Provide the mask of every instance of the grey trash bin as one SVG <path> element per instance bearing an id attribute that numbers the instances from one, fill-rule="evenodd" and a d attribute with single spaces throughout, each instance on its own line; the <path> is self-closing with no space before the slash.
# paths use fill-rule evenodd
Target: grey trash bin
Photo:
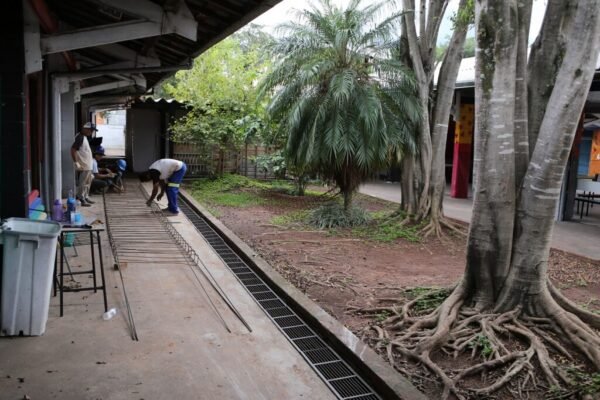
<path id="1" fill-rule="evenodd" d="M 42 335 L 45 331 L 48 315 L 53 276 L 54 261 L 57 247 L 57 239 L 62 227 L 58 222 L 38 221 L 20 218 L 7 218 L 2 224 L 0 231 L 0 241 L 3 245 L 3 255 L 1 313 L 0 335 L 26 335 L 31 336 Z"/>

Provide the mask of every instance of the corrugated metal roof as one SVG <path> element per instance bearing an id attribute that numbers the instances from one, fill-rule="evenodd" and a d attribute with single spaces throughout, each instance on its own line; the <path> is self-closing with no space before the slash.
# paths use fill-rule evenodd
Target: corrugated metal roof
<path id="1" fill-rule="evenodd" d="M 184 0 L 198 24 L 197 31 L 197 42 L 175 34 L 171 34 L 117 43 L 141 55 L 155 54 L 160 60 L 162 66 L 174 66 L 190 63 L 191 60 L 281 1 L 282 0 Z M 92 27 L 135 19 L 125 13 L 92 0 L 46 0 L 48 7 L 55 18 L 59 20 L 62 31 Z M 71 51 L 83 69 L 96 68 L 121 61 L 115 54 L 109 54 L 100 48 L 93 47 Z M 175 72 L 150 72 L 144 73 L 148 89 Z M 120 78 L 108 76 L 87 79 L 84 86 L 91 86 L 116 80 Z M 131 87 L 112 90 L 102 94 L 141 94 Z M 175 0 L 148 0 L 154 3 L 168 8 Z"/>

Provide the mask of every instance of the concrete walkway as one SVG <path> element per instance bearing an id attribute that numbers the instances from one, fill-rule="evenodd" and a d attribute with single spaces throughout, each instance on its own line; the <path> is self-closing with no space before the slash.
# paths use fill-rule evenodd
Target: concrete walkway
<path id="1" fill-rule="evenodd" d="M 155 400 L 236 399 L 335 399 L 334 395 L 267 317 L 204 241 L 184 216 L 169 218 L 196 250 L 252 329 L 248 331 L 218 297 L 201 275 L 196 273 L 190 266 L 180 262 L 130 262 L 122 270 L 140 341 L 133 341 L 130 335 L 119 273 L 112 268 L 112 259 L 105 234 L 104 249 L 109 306 L 119 309 L 117 316 L 107 322 L 101 318 L 104 310 L 101 292 L 65 293 L 65 315 L 59 318 L 58 297 L 52 299 L 46 333 L 40 337 L 0 338 L 0 399 L 100 399 L 104 400 L 137 399 Z M 75 257 L 71 249 L 67 249 L 73 270 L 79 270 L 90 263 L 89 246 L 78 245 L 79 256 Z M 96 197 L 97 204 L 85 210 L 86 222 L 96 218 L 105 221 L 101 198 Z M 202 285 L 233 332 L 228 332 L 210 304 Z M 140 196 L 138 211 L 149 219 L 154 218 Z M 153 246 L 139 242 L 140 250 L 152 257 Z M 77 279 L 86 286 L 87 275 L 78 275 Z"/>
<path id="2" fill-rule="evenodd" d="M 555 223 L 552 241 L 552 247 L 561 250 L 595 260 L 600 260 L 600 207 L 590 209 L 590 215 L 580 220 L 578 216 L 572 221 Z M 359 192 L 375 197 L 398 203 L 401 201 L 401 191 L 398 183 L 388 183 L 379 181 L 366 183 L 360 187 Z M 464 199 L 456 199 L 451 197 L 446 193 L 443 204 L 445 216 L 468 223 L 470 222 L 472 213 L 472 198 Z"/>

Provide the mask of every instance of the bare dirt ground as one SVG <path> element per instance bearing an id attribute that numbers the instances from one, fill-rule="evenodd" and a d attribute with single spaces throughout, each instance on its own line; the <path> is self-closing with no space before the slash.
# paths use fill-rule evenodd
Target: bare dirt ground
<path id="1" fill-rule="evenodd" d="M 403 299 L 412 290 L 434 287 L 446 287 L 456 283 L 464 271 L 466 236 L 448 236 L 442 239 L 432 238 L 417 243 L 400 238 L 387 243 L 361 237 L 351 230 L 322 231 L 282 218 L 302 210 L 316 208 L 325 198 L 316 197 L 300 198 L 277 193 L 263 192 L 264 204 L 247 207 L 235 207 L 211 206 L 221 220 L 291 282 L 360 337 L 365 337 L 366 328 L 384 319 L 386 315 L 369 316 L 353 313 L 351 309 L 375 307 L 382 304 L 382 299 Z M 552 281 L 572 300 L 589 310 L 600 311 L 600 263 L 552 249 L 549 270 Z M 439 397 L 439 387 L 424 368 L 407 362 L 400 365 L 399 369 L 432 398 Z M 393 210 L 397 205 L 364 195 L 357 195 L 356 202 L 362 207 L 370 211 Z M 528 398 L 546 398 L 543 392 L 527 394 Z M 497 398 L 511 398 L 510 393 L 500 391 Z M 377 349 L 385 359 L 387 354 Z"/>

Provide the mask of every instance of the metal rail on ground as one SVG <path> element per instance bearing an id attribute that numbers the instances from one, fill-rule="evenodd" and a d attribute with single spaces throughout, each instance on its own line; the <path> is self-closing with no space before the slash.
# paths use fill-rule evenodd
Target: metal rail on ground
<path id="1" fill-rule="evenodd" d="M 272 290 L 269 286 L 224 239 L 221 234 L 214 229 L 198 211 L 193 208 L 184 197 L 180 196 L 181 201 L 179 205 L 181 210 L 188 218 L 207 242 L 271 320 L 291 343 L 339 399 L 348 400 L 377 400 L 381 398 L 353 369 L 350 365 L 343 360 L 334 349 L 325 342 L 309 325 L 299 317 L 285 301 Z"/>
<path id="2" fill-rule="evenodd" d="M 127 313 L 128 324 L 130 328 L 130 332 L 132 340 L 139 341 L 134 319 L 127 293 L 123 276 L 121 266 L 120 268 L 119 254 L 116 243 L 115 239 L 112 235 L 112 232 L 110 222 L 111 219 L 109 215 L 108 206 L 106 198 L 106 194 L 103 194 L 103 198 L 105 215 L 106 225 L 106 229 L 108 236 L 116 268 L 118 270 L 121 282 L 121 286 L 124 298 Z"/>
<path id="3" fill-rule="evenodd" d="M 151 206 L 152 212 L 156 215 L 163 226 L 188 257 L 188 264 L 198 283 L 204 292 L 213 310 L 218 316 L 224 325 L 227 331 L 232 333 L 229 327 L 208 293 L 196 271 L 198 271 L 206 279 L 213 289 L 237 318 L 244 324 L 248 331 L 253 332 L 250 326 L 237 309 L 218 283 L 210 271 L 207 265 L 205 264 L 197 253 L 165 217 L 158 204 L 153 202 Z M 140 183 L 139 188 L 144 198 L 148 199 L 148 194 Z"/>

